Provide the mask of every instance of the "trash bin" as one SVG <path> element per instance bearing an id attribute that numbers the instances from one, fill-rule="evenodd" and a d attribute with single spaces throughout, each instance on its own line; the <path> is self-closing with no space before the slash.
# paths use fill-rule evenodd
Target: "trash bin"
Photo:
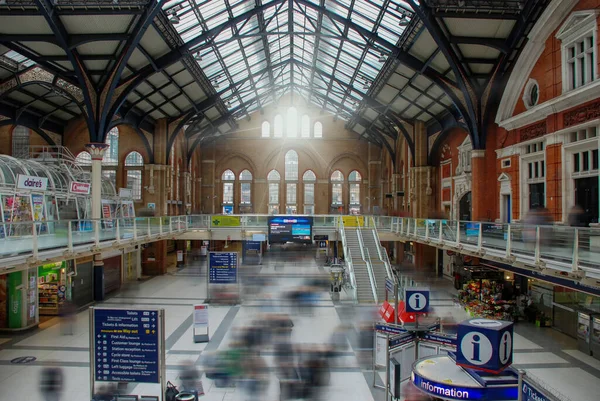
<path id="1" fill-rule="evenodd" d="M 184 391 L 185 392 L 181 392 L 175 396 L 175 401 L 197 401 L 198 399 L 196 395 L 190 392 L 186 392 Z"/>

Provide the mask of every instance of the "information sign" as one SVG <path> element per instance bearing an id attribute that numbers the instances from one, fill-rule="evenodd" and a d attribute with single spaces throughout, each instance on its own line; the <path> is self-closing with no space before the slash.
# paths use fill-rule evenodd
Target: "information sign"
<path id="1" fill-rule="evenodd" d="M 421 288 L 411 287 L 413 288 L 406 287 L 405 292 L 406 312 L 411 313 L 425 313 L 429 311 L 429 288 Z"/>
<path id="2" fill-rule="evenodd" d="M 93 318 L 92 367 L 95 381 L 110 382 L 161 383 L 161 369 L 160 312 L 155 310 L 105 309 L 99 309 L 93 308 L 92 313 Z"/>
<path id="3" fill-rule="evenodd" d="M 440 333 L 426 333 L 423 335 L 423 339 L 428 341 L 456 347 L 457 345 L 457 337 L 453 335 L 446 334 Z"/>
<path id="4" fill-rule="evenodd" d="M 209 284 L 232 284 L 237 283 L 237 275 L 238 261 L 236 252 L 211 252 L 209 256 Z"/>

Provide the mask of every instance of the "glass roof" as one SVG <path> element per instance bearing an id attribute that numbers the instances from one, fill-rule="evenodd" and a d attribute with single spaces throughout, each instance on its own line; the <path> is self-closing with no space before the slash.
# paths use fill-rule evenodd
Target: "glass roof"
<path id="1" fill-rule="evenodd" d="M 402 1 L 366 0 L 324 0 L 325 7 L 320 7 L 321 0 L 298 0 L 292 1 L 262 0 L 170 0 L 165 3 L 164 9 L 184 42 L 195 40 L 194 57 L 234 117 L 241 118 L 265 105 L 276 101 L 289 90 L 298 93 L 314 104 L 345 119 L 349 119 L 367 93 L 390 55 L 389 49 L 397 45 L 413 15 L 408 5 Z M 390 44 L 383 49 L 363 33 L 371 32 Z M 200 36 L 204 39 L 196 44 Z"/>
<path id="2" fill-rule="evenodd" d="M 15 62 L 18 66 L 18 70 L 29 67 L 30 66 L 35 64 L 35 62 L 20 54 L 12 50 L 9 50 L 9 51 L 1 55 Z"/>

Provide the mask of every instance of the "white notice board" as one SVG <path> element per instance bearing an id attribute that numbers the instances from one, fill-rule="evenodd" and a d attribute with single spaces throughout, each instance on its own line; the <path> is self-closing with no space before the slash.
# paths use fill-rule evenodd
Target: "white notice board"
<path id="1" fill-rule="evenodd" d="M 388 341 L 388 335 L 383 333 L 376 332 L 375 342 L 375 362 L 376 366 L 385 367 L 387 363 Z"/>

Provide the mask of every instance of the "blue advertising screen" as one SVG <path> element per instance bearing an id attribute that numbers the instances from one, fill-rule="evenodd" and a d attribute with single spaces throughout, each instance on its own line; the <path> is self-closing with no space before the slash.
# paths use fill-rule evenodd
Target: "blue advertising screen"
<path id="1" fill-rule="evenodd" d="M 158 311 L 154 310 L 97 309 L 93 309 L 94 341 L 93 345 L 95 366 L 92 366 L 96 381 L 148 383 L 160 383 L 159 367 L 160 356 L 159 339 L 159 316 Z"/>
<path id="2" fill-rule="evenodd" d="M 237 252 L 211 252 L 209 255 L 209 284 L 232 284 L 237 282 Z"/>
<path id="3" fill-rule="evenodd" d="M 268 221 L 269 229 L 269 243 L 276 243 L 295 242 L 310 243 L 312 240 L 312 233 L 313 219 L 309 216 L 271 216 Z"/>

